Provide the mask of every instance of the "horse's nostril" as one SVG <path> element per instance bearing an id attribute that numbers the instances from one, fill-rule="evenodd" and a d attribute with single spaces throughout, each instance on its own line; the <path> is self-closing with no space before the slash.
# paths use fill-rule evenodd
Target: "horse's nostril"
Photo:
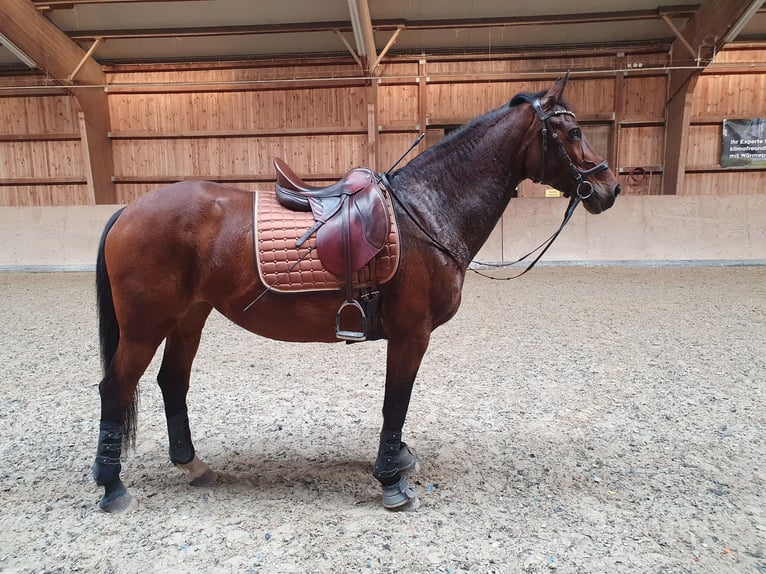
<path id="1" fill-rule="evenodd" d="M 621 192 L 621 188 L 619 184 L 615 186 L 614 195 L 616 198 Z"/>

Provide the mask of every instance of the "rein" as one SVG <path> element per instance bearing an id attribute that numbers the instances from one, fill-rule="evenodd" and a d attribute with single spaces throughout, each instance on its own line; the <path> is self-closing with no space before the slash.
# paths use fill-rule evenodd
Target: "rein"
<path id="1" fill-rule="evenodd" d="M 555 110 L 545 113 L 539 98 L 531 103 L 541 123 L 542 147 L 542 164 L 540 177 L 536 181 L 543 181 L 545 177 L 547 158 L 548 133 L 556 144 L 561 157 L 568 163 L 569 170 L 577 184 L 575 195 L 571 197 L 562 222 L 558 228 L 551 236 L 530 252 L 513 262 L 497 264 L 485 263 L 474 260 L 469 261 L 469 265 L 473 263 L 482 266 L 497 268 L 510 267 L 525 260 L 539 250 L 540 252 L 523 271 L 510 277 L 501 278 L 493 277 L 471 267 L 467 269 L 484 277 L 494 280 L 508 280 L 518 278 L 531 270 L 554 242 L 571 218 L 576 208 L 582 200 L 589 198 L 594 190 L 593 186 L 586 178 L 591 175 L 608 168 L 608 162 L 604 161 L 588 170 L 582 170 L 575 165 L 560 140 L 557 133 L 550 124 L 550 118 L 559 115 L 569 115 L 573 118 L 577 117 L 574 113 L 566 109 Z M 408 216 L 432 243 L 461 266 L 460 256 L 437 239 L 428 231 L 423 226 L 396 194 L 391 186 L 387 172 L 379 176 L 379 180 L 387 189 L 391 196 Z"/>
<path id="2" fill-rule="evenodd" d="M 558 228 L 549 238 L 544 241 L 537 247 L 514 262 L 497 264 L 481 262 L 474 260 L 470 262 L 478 265 L 497 269 L 512 266 L 525 260 L 539 250 L 541 250 L 537 256 L 529 264 L 524 270 L 515 275 L 508 277 L 494 277 L 473 268 L 468 269 L 483 277 L 494 280 L 511 280 L 522 276 L 532 269 L 542 257 L 562 231 L 571 218 L 576 208 L 582 200 L 589 196 L 581 196 L 578 189 L 576 196 L 571 198 L 562 222 Z"/>

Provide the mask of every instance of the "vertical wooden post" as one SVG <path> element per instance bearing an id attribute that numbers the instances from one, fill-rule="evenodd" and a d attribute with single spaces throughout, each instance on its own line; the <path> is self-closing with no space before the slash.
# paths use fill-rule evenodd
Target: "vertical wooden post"
<path id="1" fill-rule="evenodd" d="M 665 153 L 665 162 L 663 176 L 662 195 L 674 195 L 683 189 L 686 167 L 688 144 L 688 135 L 690 123 L 691 97 L 698 76 L 690 76 L 666 105 Z M 669 86 L 674 85 L 670 77 L 668 81 Z"/>
<path id="2" fill-rule="evenodd" d="M 79 100 L 74 100 L 78 111 L 78 121 L 82 144 L 83 162 L 89 194 L 96 204 L 106 204 L 117 203 L 116 195 L 112 179 L 113 171 L 113 158 L 111 141 L 108 136 L 109 130 L 109 118 L 105 95 L 103 100 L 91 101 L 86 113 L 79 104 Z"/>
<path id="3" fill-rule="evenodd" d="M 421 133 L 427 132 L 427 82 L 426 78 L 427 70 L 426 58 L 420 58 L 418 65 L 418 128 Z"/>
<path id="4" fill-rule="evenodd" d="M 368 112 L 367 116 L 368 150 L 368 165 L 377 172 L 381 171 L 378 161 L 378 94 L 378 80 L 373 78 L 367 92 L 368 96 L 367 101 Z"/>
<path id="5" fill-rule="evenodd" d="M 619 53 L 615 60 L 617 72 L 615 77 L 614 86 L 614 103 L 613 107 L 614 111 L 610 147 L 608 160 L 614 173 L 618 173 L 621 166 L 619 165 L 620 157 L 620 139 L 621 125 L 624 119 L 625 112 L 625 108 L 624 104 L 625 100 L 624 94 L 625 84 L 625 72 L 621 71 L 625 69 L 625 57 L 624 53 Z"/>

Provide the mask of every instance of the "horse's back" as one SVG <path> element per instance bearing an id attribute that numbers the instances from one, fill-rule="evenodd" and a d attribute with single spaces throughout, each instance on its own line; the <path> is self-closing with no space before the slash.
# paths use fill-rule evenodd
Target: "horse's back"
<path id="1" fill-rule="evenodd" d="M 154 190 L 142 196 L 124 210 L 110 231 L 105 243 L 106 266 L 116 296 L 130 297 L 132 307 L 137 299 L 150 305 L 156 301 L 177 301 L 179 307 L 204 299 L 204 287 L 211 275 L 227 272 L 223 268 L 233 249 L 244 257 L 252 247 L 252 192 L 212 182 L 200 181 L 185 181 Z"/>
<path id="2" fill-rule="evenodd" d="M 245 210 L 252 205 L 252 192 L 210 181 L 182 181 L 148 192 L 127 207 L 121 217 L 123 221 L 129 217 L 140 218 L 145 221 L 154 221 L 168 224 L 172 222 L 199 225 L 215 222 L 222 214 Z"/>

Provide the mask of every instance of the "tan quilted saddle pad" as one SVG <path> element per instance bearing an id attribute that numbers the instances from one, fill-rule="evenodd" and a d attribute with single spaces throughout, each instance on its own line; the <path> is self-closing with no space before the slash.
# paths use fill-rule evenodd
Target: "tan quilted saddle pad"
<path id="1" fill-rule="evenodd" d="M 313 213 L 288 210 L 278 203 L 274 192 L 258 191 L 254 193 L 254 238 L 257 270 L 262 283 L 271 290 L 289 293 L 344 289 L 344 280 L 323 268 L 316 249 L 316 239 L 315 234 L 299 248 L 295 247 L 296 240 L 314 223 Z M 388 241 L 374 259 L 374 265 L 367 264 L 354 274 L 353 284 L 359 288 L 386 283 L 394 276 L 398 267 L 400 250 L 398 232 L 390 197 L 386 194 L 391 225 Z M 374 267 L 376 278 L 371 277 L 371 267 Z"/>

